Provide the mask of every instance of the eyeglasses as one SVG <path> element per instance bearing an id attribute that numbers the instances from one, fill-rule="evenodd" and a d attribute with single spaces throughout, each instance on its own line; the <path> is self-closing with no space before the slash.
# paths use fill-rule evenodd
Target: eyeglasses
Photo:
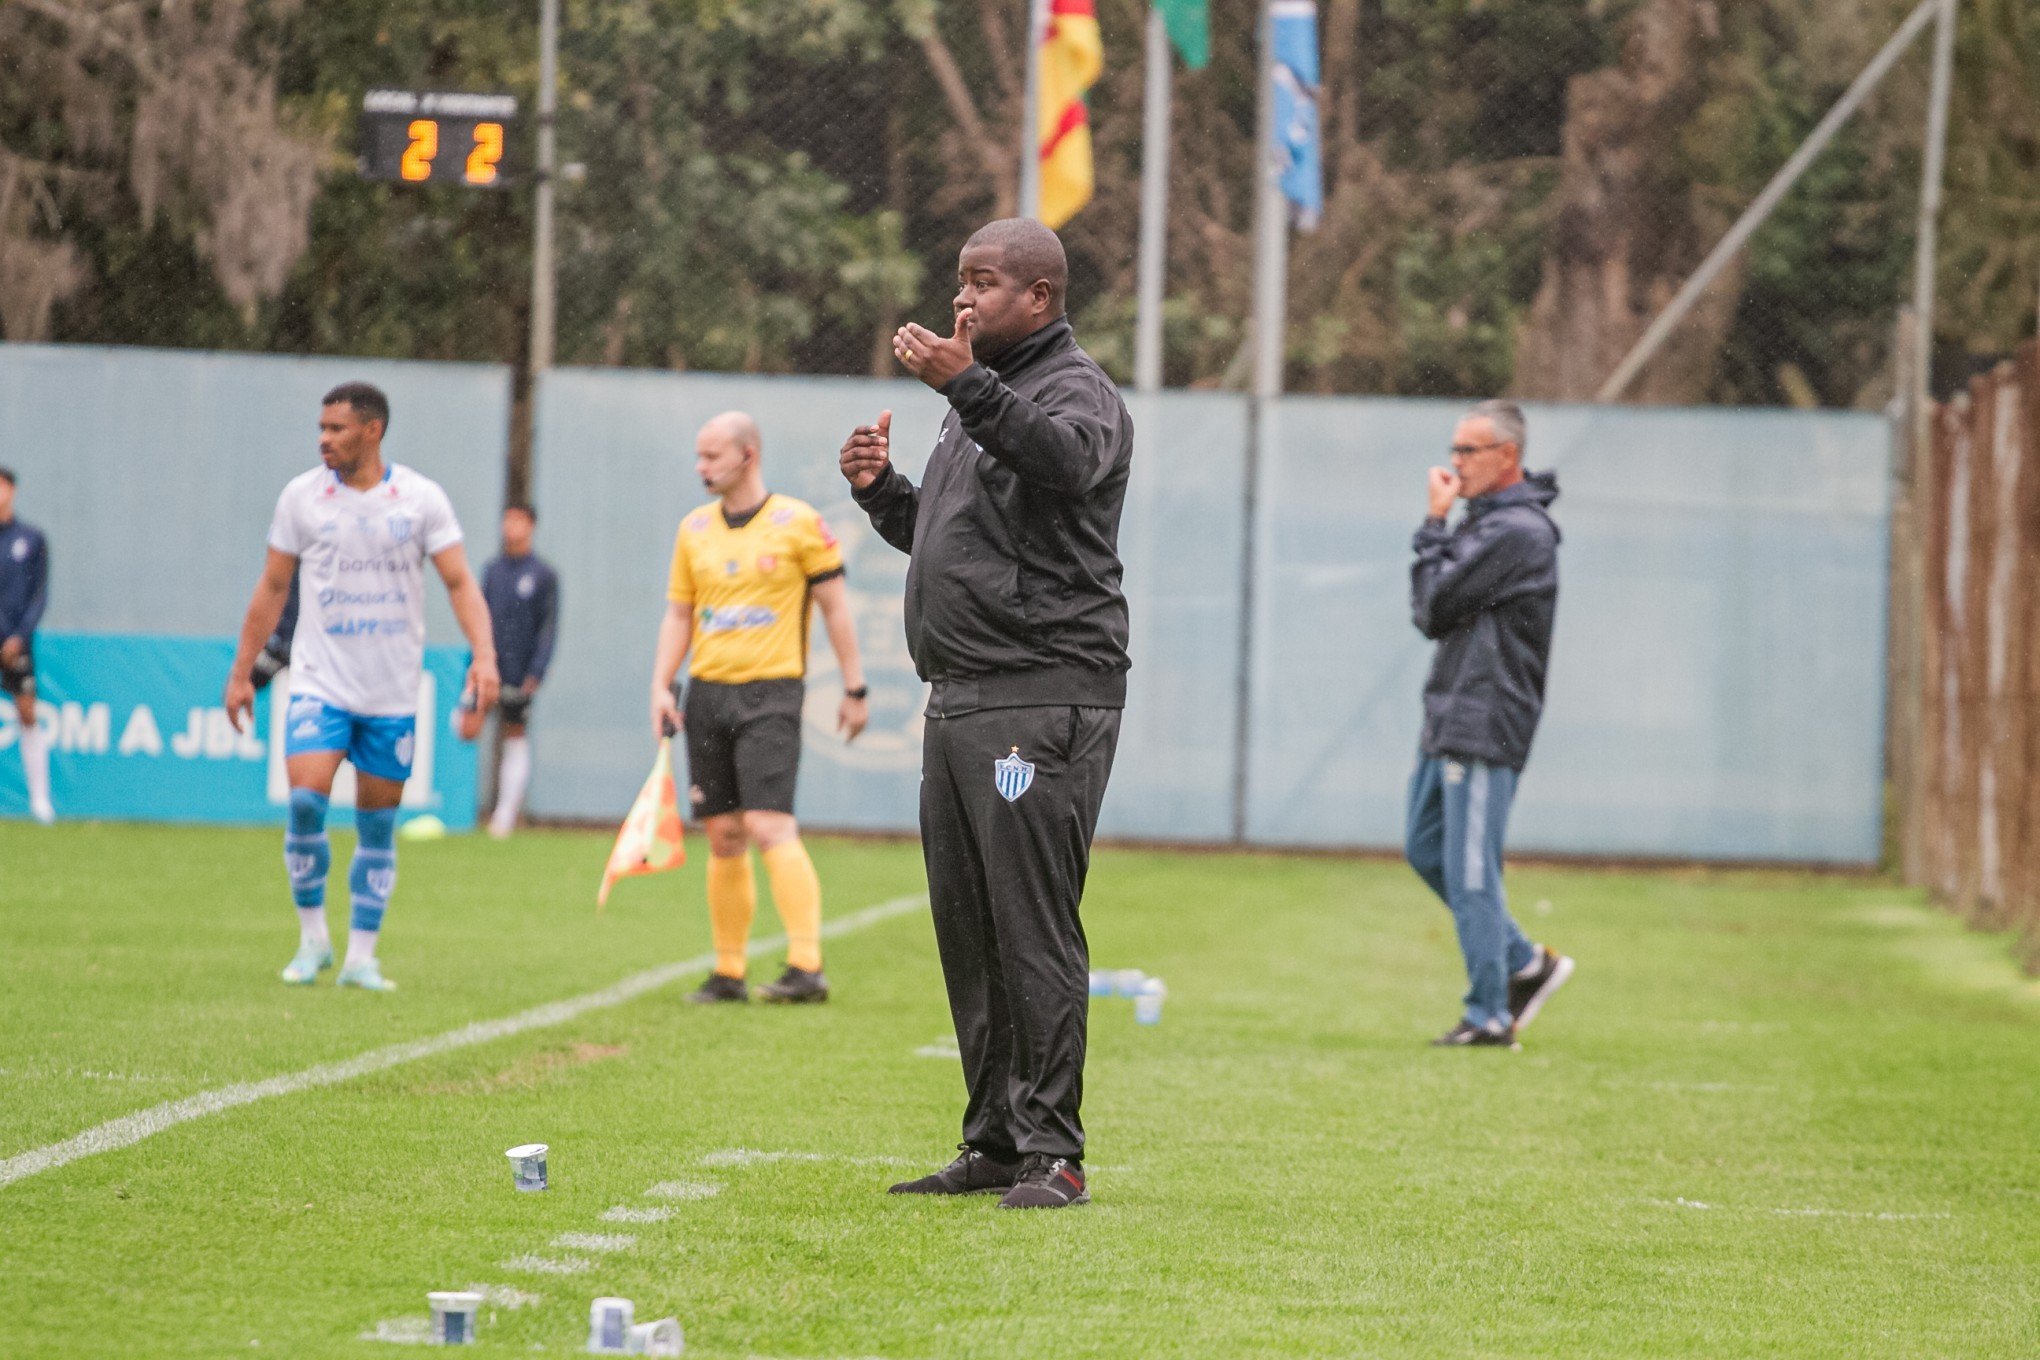
<path id="1" fill-rule="evenodd" d="M 1470 456 L 1477 453 L 1506 446 L 1511 441 L 1497 441 L 1485 444 L 1477 445 L 1454 444 L 1450 446 L 1450 453 L 1455 456 Z"/>

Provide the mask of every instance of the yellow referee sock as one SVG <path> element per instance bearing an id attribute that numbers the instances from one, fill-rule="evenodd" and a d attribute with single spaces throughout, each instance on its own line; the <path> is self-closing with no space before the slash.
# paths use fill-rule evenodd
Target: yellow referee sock
<path id="1" fill-rule="evenodd" d="M 716 958 L 715 972 L 741 980 L 746 973 L 746 947 L 756 904 L 756 891 L 750 858 L 747 852 L 733 857 L 709 857 L 707 874 L 707 897 L 711 919 L 711 932 Z"/>
<path id="2" fill-rule="evenodd" d="M 821 894 L 818 876 L 801 840 L 796 837 L 763 852 L 763 860 L 770 881 L 774 902 L 788 938 L 787 961 L 790 967 L 811 971 L 821 970 L 820 928 Z"/>

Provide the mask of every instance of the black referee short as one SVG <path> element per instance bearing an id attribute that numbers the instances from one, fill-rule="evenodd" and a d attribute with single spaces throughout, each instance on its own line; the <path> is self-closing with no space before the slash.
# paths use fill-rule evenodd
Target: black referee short
<path id="1" fill-rule="evenodd" d="M 792 813 L 801 742 L 801 713 L 805 684 L 799 677 L 728 684 L 696 679 L 688 683 L 683 710 L 692 810 L 698 819 L 744 810 Z"/>
<path id="2" fill-rule="evenodd" d="M 36 696 L 35 676 L 36 672 L 32 644 L 27 644 L 23 649 L 16 663 L 0 661 L 0 692 L 19 698 L 24 697 L 32 699 Z"/>

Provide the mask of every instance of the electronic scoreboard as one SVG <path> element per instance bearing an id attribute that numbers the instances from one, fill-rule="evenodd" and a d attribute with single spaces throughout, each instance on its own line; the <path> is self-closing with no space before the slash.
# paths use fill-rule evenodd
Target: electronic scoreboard
<path id="1" fill-rule="evenodd" d="M 379 89 L 365 94 L 358 128 L 360 172 L 366 179 L 406 183 L 452 183 L 491 188 L 505 187 L 514 176 L 508 134 L 517 114 L 517 99 L 512 95 Z"/>

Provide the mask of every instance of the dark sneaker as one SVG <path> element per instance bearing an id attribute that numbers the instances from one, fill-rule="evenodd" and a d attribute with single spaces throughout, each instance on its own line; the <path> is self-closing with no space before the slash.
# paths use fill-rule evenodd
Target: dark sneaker
<path id="1" fill-rule="evenodd" d="M 1560 955 L 1546 947 L 1540 946 L 1540 958 L 1536 966 L 1521 976 L 1511 977 L 1509 985 L 1509 1006 L 1514 1019 L 1514 1030 L 1519 1032 L 1528 1026 L 1549 999 L 1573 974 L 1575 963 L 1571 958 Z"/>
<path id="2" fill-rule="evenodd" d="M 749 990 L 744 979 L 712 972 L 702 986 L 688 996 L 691 1002 L 702 1004 L 727 1003 L 743 1003 L 749 1001 Z"/>
<path id="3" fill-rule="evenodd" d="M 1003 1192 L 1015 1185 L 1023 1164 L 1019 1159 L 1011 1162 L 996 1160 L 965 1145 L 959 1145 L 960 1155 L 946 1167 L 932 1174 L 890 1186 L 888 1194 L 966 1195 Z"/>
<path id="4" fill-rule="evenodd" d="M 761 986 L 758 993 L 761 999 L 768 1002 L 793 1004 L 826 1002 L 830 994 L 825 974 L 818 970 L 810 971 L 789 966 L 775 982 Z"/>
<path id="5" fill-rule="evenodd" d="M 1512 1030 L 1507 1030 L 1476 1026 L 1467 1021 L 1463 1020 L 1452 1029 L 1430 1043 L 1436 1047 L 1495 1047 L 1509 1049 L 1519 1049 Z"/>
<path id="6" fill-rule="evenodd" d="M 1041 1154 L 1031 1154 L 1024 1163 L 1017 1182 L 1002 1198 L 998 1207 L 1005 1209 L 1060 1208 L 1089 1203 L 1089 1198 L 1081 1164 L 1073 1160 Z"/>

